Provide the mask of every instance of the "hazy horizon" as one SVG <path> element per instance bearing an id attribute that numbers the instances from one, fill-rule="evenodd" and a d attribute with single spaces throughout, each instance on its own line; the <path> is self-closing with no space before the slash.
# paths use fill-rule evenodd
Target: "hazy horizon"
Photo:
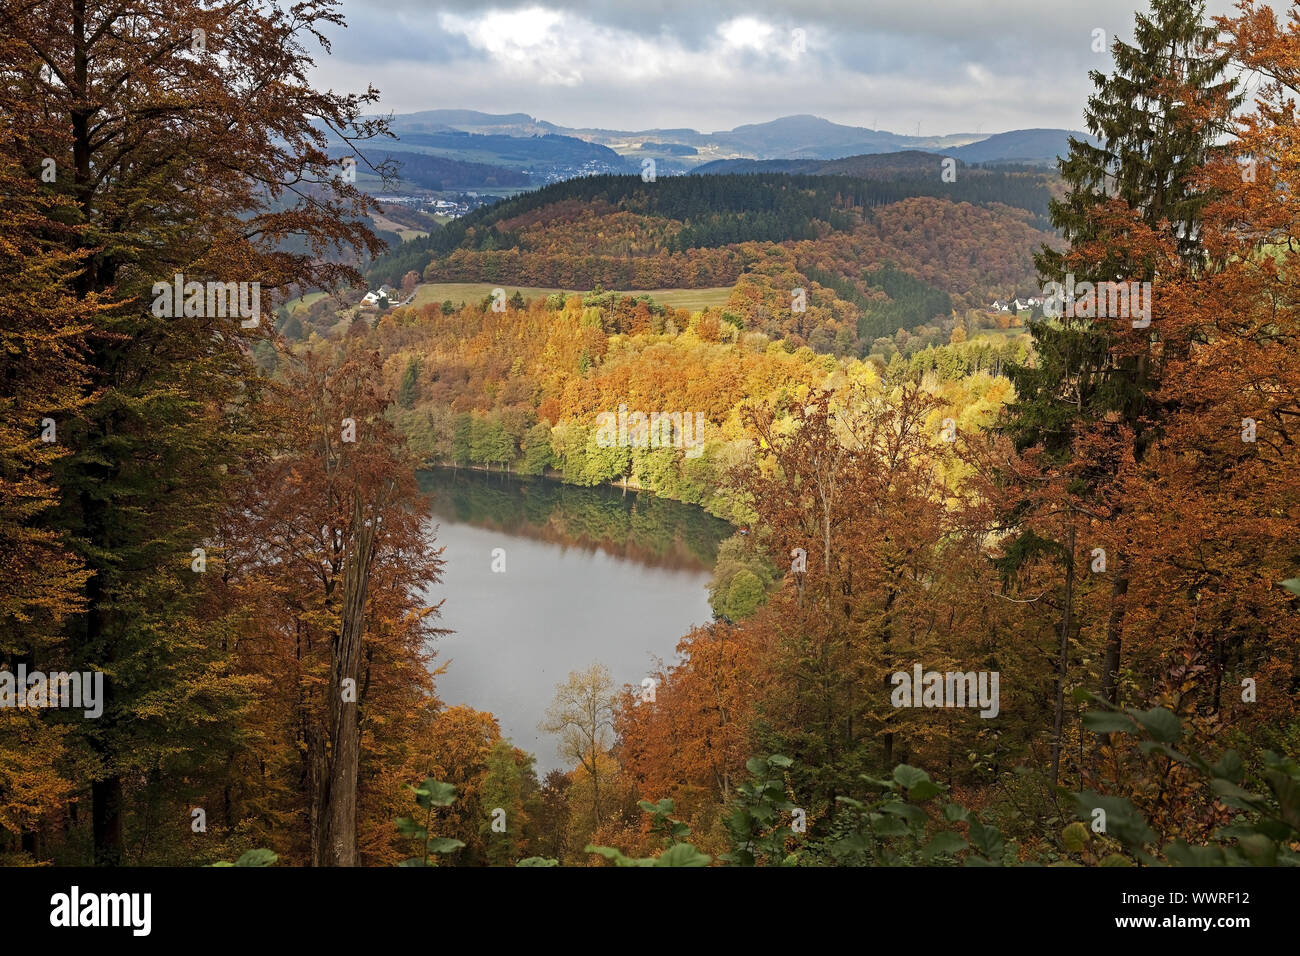
<path id="1" fill-rule="evenodd" d="M 349 27 L 327 31 L 334 55 L 317 58 L 316 80 L 338 90 L 358 91 L 370 82 L 382 92 L 379 112 L 400 114 L 442 108 L 526 114 L 562 127 L 630 130 L 689 128 L 708 134 L 797 114 L 817 115 L 835 123 L 918 136 L 981 135 L 1030 128 L 1081 129 L 1083 107 L 1092 88 L 1088 70 L 1108 71 L 1114 66 L 1108 48 L 1116 35 L 1131 42 L 1135 12 L 1148 6 L 1131 0 L 1037 4 L 1022 0 L 993 0 L 977 8 L 958 2 L 918 3 L 896 8 L 865 10 L 846 0 L 820 0 L 803 8 L 776 0 L 706 6 L 672 0 L 649 7 L 638 3 L 567 0 L 482 4 L 450 0 L 429 8 L 411 0 L 349 0 L 344 9 Z M 1228 14 L 1230 0 L 1209 0 L 1207 14 Z M 1094 52 L 1097 30 L 1105 35 L 1104 52 Z"/>

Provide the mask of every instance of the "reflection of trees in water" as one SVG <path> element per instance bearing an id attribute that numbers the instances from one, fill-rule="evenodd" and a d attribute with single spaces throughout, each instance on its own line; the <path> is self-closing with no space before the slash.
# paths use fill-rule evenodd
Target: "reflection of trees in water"
<path id="1" fill-rule="evenodd" d="M 590 551 L 600 550 L 651 566 L 676 569 L 707 570 L 713 567 L 720 542 L 732 534 L 732 526 L 697 507 L 653 496 L 600 487 L 579 487 L 541 478 L 521 479 L 506 475 L 463 470 L 436 469 L 419 473 L 420 488 L 432 496 L 431 513 L 434 517 Z"/>

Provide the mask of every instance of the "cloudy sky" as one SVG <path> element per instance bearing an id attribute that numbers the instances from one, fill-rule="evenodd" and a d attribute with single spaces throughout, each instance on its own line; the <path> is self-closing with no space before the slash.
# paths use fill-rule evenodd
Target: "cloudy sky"
<path id="1" fill-rule="evenodd" d="M 840 123 L 928 135 L 1038 127 L 1080 128 L 1090 69 L 1111 69 L 1109 52 L 1094 52 L 1096 31 L 1131 39 L 1134 0 L 747 0 L 531 0 L 488 3 L 429 0 L 341 0 L 349 28 L 330 31 L 334 55 L 318 57 L 317 81 L 341 91 L 362 89 L 370 81 L 383 92 L 383 109 L 399 113 L 436 108 L 464 108 L 495 112 L 521 112 L 565 126 L 634 129 L 685 127 L 711 132 L 797 113 L 812 113 Z M 1228 13 L 1231 0 L 1209 0 L 1209 13 Z"/>

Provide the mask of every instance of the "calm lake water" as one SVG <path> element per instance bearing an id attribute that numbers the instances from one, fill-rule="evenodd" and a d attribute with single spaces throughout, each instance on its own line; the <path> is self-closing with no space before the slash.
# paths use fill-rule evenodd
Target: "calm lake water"
<path id="1" fill-rule="evenodd" d="M 437 680 L 438 695 L 448 704 L 464 704 L 493 713 L 516 746 L 536 754 L 539 777 L 561 764 L 553 737 L 536 729 L 559 684 L 572 672 L 598 661 L 608 667 L 617 685 L 639 685 L 660 660 L 673 662 L 677 643 L 692 627 L 712 620 L 706 589 L 719 543 L 732 532 L 731 526 L 696 507 L 606 487 L 581 488 L 541 479 L 522 480 L 470 471 L 436 470 L 419 474 L 422 489 L 433 494 L 430 528 L 436 524 L 436 544 L 445 547 L 443 580 L 428 594 L 432 600 L 445 599 L 440 624 L 456 632 L 434 640 L 438 663 L 450 665 Z M 505 573 L 493 572 L 493 551 L 504 549 Z"/>

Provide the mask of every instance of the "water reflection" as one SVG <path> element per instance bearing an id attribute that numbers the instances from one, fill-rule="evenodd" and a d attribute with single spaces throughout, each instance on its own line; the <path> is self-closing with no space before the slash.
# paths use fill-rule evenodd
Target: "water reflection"
<path id="1" fill-rule="evenodd" d="M 619 683 L 639 684 L 660 659 L 672 661 L 677 641 L 694 626 L 710 620 L 706 587 L 719 544 L 731 531 L 730 525 L 692 506 L 608 488 L 580 488 L 543 480 L 516 481 L 503 475 L 441 470 L 420 474 L 421 487 L 433 494 L 432 523 L 438 524 L 437 543 L 445 547 L 443 581 L 430 592 L 430 599 L 446 598 L 440 623 L 456 632 L 436 640 L 439 662 L 450 666 L 438 680 L 438 693 L 448 704 L 464 704 L 496 714 L 507 737 L 537 755 L 539 773 L 559 765 L 553 739 L 536 730 L 559 680 L 599 659 Z M 493 554 L 498 547 L 504 551 L 505 573 L 492 572 Z"/>
<path id="2" fill-rule="evenodd" d="M 432 514 L 438 518 L 570 547 L 602 551 L 646 566 L 692 570 L 712 570 L 720 542 L 732 533 L 732 526 L 694 506 L 635 492 L 624 493 L 609 487 L 578 487 L 544 479 L 519 480 L 500 473 L 494 475 L 475 471 L 442 469 L 420 473 L 421 490 L 433 494 Z"/>

